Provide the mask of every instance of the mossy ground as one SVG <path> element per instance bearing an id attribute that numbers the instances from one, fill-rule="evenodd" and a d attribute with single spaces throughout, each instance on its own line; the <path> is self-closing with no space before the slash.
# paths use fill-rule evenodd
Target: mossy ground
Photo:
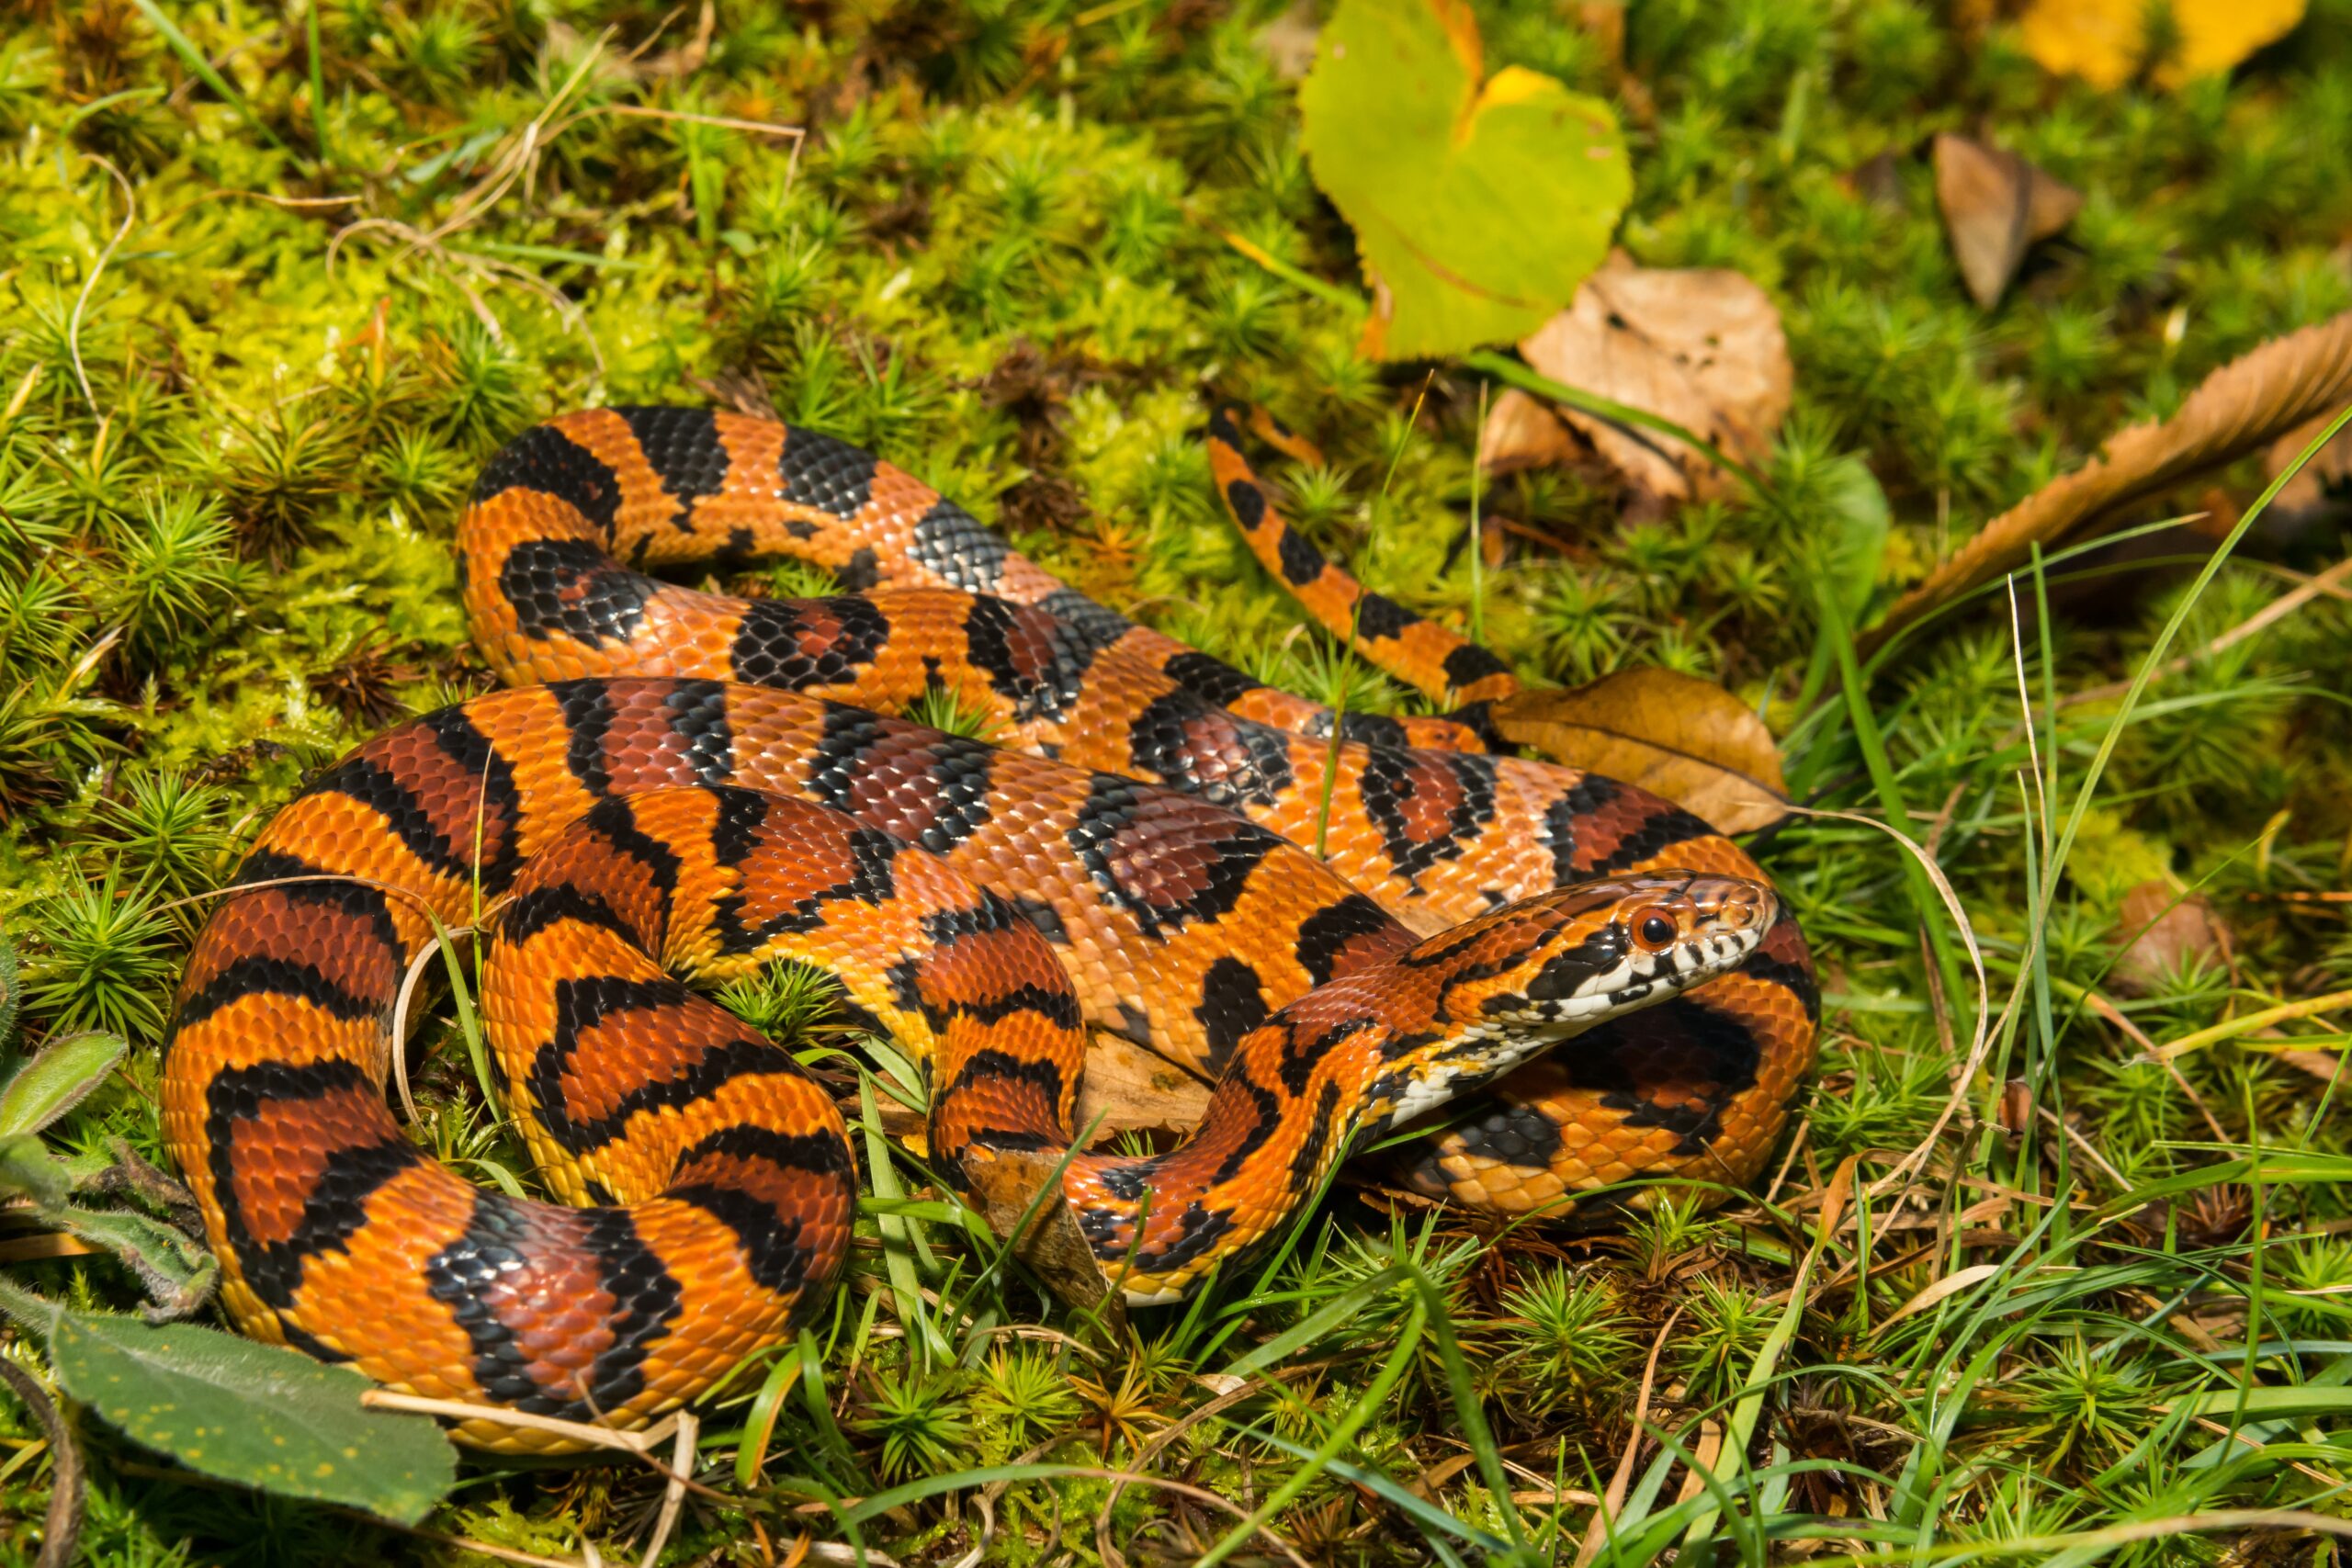
<path id="1" fill-rule="evenodd" d="M 2094 693 L 2136 670 L 2176 610 L 2193 652 L 2346 550 L 2339 521 L 2264 531 L 2188 604 L 2198 535 L 2125 572 L 2075 559 L 2022 585 L 2021 652 L 2007 615 L 1968 608 L 1875 671 L 1860 700 L 1794 701 L 1822 644 L 1811 582 L 1876 483 L 1893 507 L 1882 601 L 1992 514 L 2261 339 L 2352 307 L 2352 8 L 2332 0 L 2231 81 L 2101 94 L 2046 79 L 2014 39 L 1897 0 L 1658 0 L 1632 8 L 1622 62 L 1550 5 L 1478 6 L 1491 66 L 1524 62 L 1619 101 L 1638 186 L 1622 241 L 1645 264 L 1735 265 L 1773 291 L 1797 361 L 1797 406 L 1769 468 L 1780 506 L 1700 505 L 1629 526 L 1606 487 L 1545 473 L 1495 488 L 1508 559 L 1475 581 L 1464 550 L 1478 381 L 1453 367 L 1371 367 L 1352 355 L 1359 319 L 1269 276 L 1219 236 L 1351 284 L 1351 242 L 1300 157 L 1291 89 L 1260 43 L 1272 4 L 732 0 L 704 9 L 562 0 L 31 2 L 0 28 L 0 915 L 28 960 L 29 1034 L 106 1026 L 138 1043 L 129 1072 L 62 1130 L 84 1149 L 119 1133 L 155 1156 L 154 1041 L 200 894 L 305 774 L 394 717 L 488 686 L 452 597 L 449 526 L 474 467 L 528 422 L 585 403 L 733 400 L 871 446 L 936 484 L 1090 592 L 1288 685 L 1390 707 L 1403 697 L 1308 636 L 1218 514 L 1197 436 L 1205 391 L 1261 400 L 1321 445 L 1329 465 L 1285 476 L 1306 526 L 1376 587 L 1485 633 L 1529 677 L 1569 682 L 1643 661 L 1721 679 L 1767 709 L 1815 805 L 1883 811 L 1875 760 L 1935 841 L 2012 1014 L 1909 1205 L 1860 1209 L 1796 1270 L 1839 1162 L 1882 1176 L 1944 1109 L 1973 996 L 1936 1012 L 1922 929 L 1959 948 L 1884 837 L 1841 822 L 1792 826 L 1767 852 L 1824 960 L 1828 1058 L 1774 1204 L 1659 1216 L 1592 1242 L 1407 1218 L 1317 1240 L 1244 1312 L 1247 1280 L 1106 1341 L 1018 1285 L 983 1292 L 933 1354 L 875 1254 L 819 1329 L 823 1397 L 786 1402 L 761 1475 L 737 1480 L 741 1397 L 708 1413 L 705 1480 L 663 1561 L 747 1563 L 840 1530 L 818 1498 L 1015 1459 L 1147 1471 L 1254 1506 L 1297 1476 L 1272 1524 L 1311 1562 L 1470 1560 L 1500 1537 L 1566 1562 L 1635 1429 L 1707 1455 L 1733 1427 L 1719 1553 L 2083 1552 L 2163 1562 L 2330 1562 L 2352 1450 L 2333 1391 L 2352 1368 L 2340 1012 L 2222 1038 L 2160 1065 L 2141 1049 L 2351 984 L 2352 806 L 2352 615 L 2330 596 L 2157 683 L 2121 729 L 2046 909 L 2036 879 L 2119 708 Z M 184 1483 L 85 1422 L 96 1466 L 84 1551 L 96 1563 L 481 1560 L 318 1510 Z M 2086 192 L 2084 212 L 1992 312 L 1962 292 L 1916 147 L 1932 130 L 1983 131 Z M 475 1471 L 433 1528 L 530 1553 L 619 1560 L 659 1490 L 648 1472 Z M 1081 1474 L 1014 1481 L 996 1502 L 993 1556 L 1092 1562 L 1110 1482 Z M 2126 892 L 2164 878 L 2212 902 L 2232 942 L 2122 990 L 2109 979 Z M 1191 1559 L 1234 1521 L 1189 1494 L 1128 1487 L 1106 1534 L 1133 1561 Z M 1619 1520 L 1638 1562 L 1715 1506 L 1647 1443 Z M 905 1561 L 952 1561 L 981 1529 L 970 1490 L 869 1520 L 864 1538 Z M 425 1079 L 426 1134 L 446 1152 L 504 1158 L 447 1044 Z M 1239 1357 L 1312 1317 L 1255 1393 L 1183 1427 Z M 130 1299 L 110 1266 L 28 1266 L 28 1283 L 97 1303 Z M 48 1461 L 0 1468 L 0 1509 L 38 1513 Z M 2222 1508 L 2301 1510 L 2276 1529 L 2155 1524 Z M 1464 1377 L 1501 1445 L 1464 1466 Z M 1847 177 L 1881 152 L 1897 158 L 1891 199 Z M 1983 1264 L 1936 1307 L 1892 1321 L 1925 1288 Z"/>

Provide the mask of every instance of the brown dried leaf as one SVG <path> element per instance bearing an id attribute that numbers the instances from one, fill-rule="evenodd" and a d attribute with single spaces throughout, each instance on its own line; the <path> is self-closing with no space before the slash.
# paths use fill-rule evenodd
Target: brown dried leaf
<path id="1" fill-rule="evenodd" d="M 1010 1239 L 1016 1252 L 1061 1300 L 1082 1308 L 1101 1303 L 1108 1314 L 1124 1320 L 1122 1305 L 1098 1264 L 1069 1203 L 1039 1195 L 1060 1179 L 1058 1157 L 1042 1151 L 984 1148 L 966 1160 L 972 1199 L 995 1235 Z"/>
<path id="2" fill-rule="evenodd" d="M 1478 460 L 1489 474 L 1504 474 L 1532 468 L 1566 466 L 1577 460 L 1581 448 L 1551 405 L 1516 389 L 1507 389 L 1493 402 L 1479 438 Z"/>
<path id="3" fill-rule="evenodd" d="M 1674 420 L 1737 457 L 1761 457 L 1790 405 L 1793 374 L 1778 310 L 1761 288 L 1740 274 L 1724 269 L 1651 269 L 1637 266 L 1620 251 L 1579 288 L 1570 305 L 1520 344 L 1529 365 L 1555 380 Z M 1636 492 L 1665 501 L 1712 497 L 1730 491 L 1732 478 L 1668 437 L 1563 409 L 1559 415 L 1588 439 Z M 1518 453 L 1495 421 L 1525 418 L 1509 395 L 1496 402 L 1481 446 L 1507 457 Z"/>
<path id="4" fill-rule="evenodd" d="M 2067 227 L 2081 209 L 2085 198 L 2080 191 L 2035 166 L 2028 164 L 2033 177 L 2029 181 L 2026 233 L 2028 245 L 2055 237 Z"/>
<path id="5" fill-rule="evenodd" d="M 1687 808 L 1724 833 L 1745 833 L 1769 826 L 1787 815 L 1787 795 L 1776 742 L 1761 718 L 1724 688 L 1670 670 L 1650 668 L 1623 671 L 1575 690 L 1526 692 L 1498 706 L 1493 719 L 1503 737 L 1564 762 L 1645 788 Z"/>
<path id="6" fill-rule="evenodd" d="M 1135 1129 L 1187 1132 L 1198 1125 L 1206 1111 L 1210 1089 L 1200 1081 L 1140 1045 L 1118 1036 L 1098 1033 L 1090 1043 L 1077 1111 L 1077 1125 L 1080 1130 L 1098 1124 L 1097 1136 Z"/>
<path id="7" fill-rule="evenodd" d="M 1932 151 L 1938 200 L 1965 284 L 1980 306 L 1990 309 L 2006 290 L 2030 245 L 2062 231 L 2083 204 L 2081 194 L 2014 154 L 1957 135 L 1943 132 L 1934 138 Z"/>
<path id="8" fill-rule="evenodd" d="M 2352 506 L 2352 430 L 2341 431 L 2279 491 L 2271 510 L 2281 517 L 2305 518 L 2326 510 Z M 2279 437 L 2265 453 L 2263 469 L 2266 479 L 2276 479 L 2324 430 L 2333 415 L 2320 415 Z"/>
<path id="9" fill-rule="evenodd" d="M 2337 412 L 2352 395 L 2352 311 L 2265 344 L 2209 376 L 2170 420 L 2132 426 L 2110 439 L 2102 454 L 2073 473 L 2063 476 L 1987 524 L 1970 542 L 1897 604 L 1862 642 L 1866 652 L 1939 606 L 2024 561 L 2036 543 L 2048 547 L 2092 530 L 2092 525 L 2206 469 L 2224 465 L 2317 417 Z"/>
<path id="10" fill-rule="evenodd" d="M 2179 971 L 2191 957 L 2210 963 L 2224 961 L 2230 947 L 2229 931 L 2209 902 L 2198 896 L 2182 897 L 2169 882 L 2153 879 L 2132 886 L 2120 902 L 2117 938 L 2128 942 L 2109 974 L 2113 987 L 2127 995 L 2145 995 L 2158 988 L 2166 976 Z"/>

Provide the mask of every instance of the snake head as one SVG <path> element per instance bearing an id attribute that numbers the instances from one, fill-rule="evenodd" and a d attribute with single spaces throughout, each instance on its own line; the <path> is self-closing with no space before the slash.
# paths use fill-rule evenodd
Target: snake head
<path id="1" fill-rule="evenodd" d="M 1398 990 L 1416 989 L 1424 999 L 1428 1026 L 1398 1031 L 1385 1050 L 1385 1068 L 1365 1094 L 1373 1130 L 1400 1123 L 1480 1086 L 1559 1043 L 1642 1007 L 1655 1004 L 1737 967 L 1754 952 L 1779 915 L 1778 898 L 1768 886 L 1742 878 L 1674 871 L 1590 880 L 1523 899 L 1430 938 L 1394 962 Z"/>
<path id="2" fill-rule="evenodd" d="M 1574 886 L 1512 907 L 1527 915 L 1554 909 L 1568 918 L 1539 942 L 1518 969 L 1524 980 L 1516 992 L 1498 991 L 1481 1001 L 1487 1019 L 1520 1018 L 1531 1021 L 1596 1021 L 1673 995 L 1737 967 L 1752 953 L 1779 914 L 1776 894 L 1762 883 L 1728 876 L 1668 872 Z"/>
<path id="3" fill-rule="evenodd" d="M 1428 940 L 1401 961 L 1404 965 L 1448 972 L 1441 1010 L 1456 1022 L 1495 1025 L 1590 1025 L 1682 991 L 1736 968 L 1748 958 L 1779 916 L 1778 898 L 1768 886 L 1744 878 L 1669 871 L 1589 880 L 1519 901 Z"/>

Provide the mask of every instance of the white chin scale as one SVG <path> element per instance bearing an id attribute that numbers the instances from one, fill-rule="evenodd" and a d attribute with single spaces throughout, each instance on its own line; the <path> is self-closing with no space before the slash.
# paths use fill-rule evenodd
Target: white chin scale
<path id="1" fill-rule="evenodd" d="M 1405 1082 L 1390 1101 L 1382 1125 L 1396 1126 L 1459 1097 L 1464 1077 L 1484 1082 L 1554 1044 L 1573 1036 L 1654 996 L 1670 996 L 1735 967 L 1760 942 L 1760 928 L 1715 933 L 1679 943 L 1661 953 L 1634 953 L 1589 983 L 1583 995 L 1529 1003 L 1528 1013 L 1474 1025 L 1458 1032 L 1455 1045 L 1420 1078 Z"/>
<path id="2" fill-rule="evenodd" d="M 1724 930 L 1684 940 L 1658 953 L 1634 953 L 1591 983 L 1587 994 L 1555 1003 L 1541 1004 L 1544 1019 L 1577 1020 L 1623 1010 L 1657 994 L 1671 995 L 1726 973 L 1747 958 L 1760 942 L 1764 928 L 1759 924 L 1742 930 Z"/>

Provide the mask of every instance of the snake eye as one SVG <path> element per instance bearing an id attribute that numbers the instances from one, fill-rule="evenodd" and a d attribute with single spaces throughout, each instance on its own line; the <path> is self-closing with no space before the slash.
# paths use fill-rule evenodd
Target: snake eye
<path id="1" fill-rule="evenodd" d="M 1660 951 L 1671 945 L 1677 936 L 1678 927 L 1672 917 L 1660 910 L 1653 909 L 1636 919 L 1634 925 L 1635 938 L 1642 946 L 1651 951 Z"/>

